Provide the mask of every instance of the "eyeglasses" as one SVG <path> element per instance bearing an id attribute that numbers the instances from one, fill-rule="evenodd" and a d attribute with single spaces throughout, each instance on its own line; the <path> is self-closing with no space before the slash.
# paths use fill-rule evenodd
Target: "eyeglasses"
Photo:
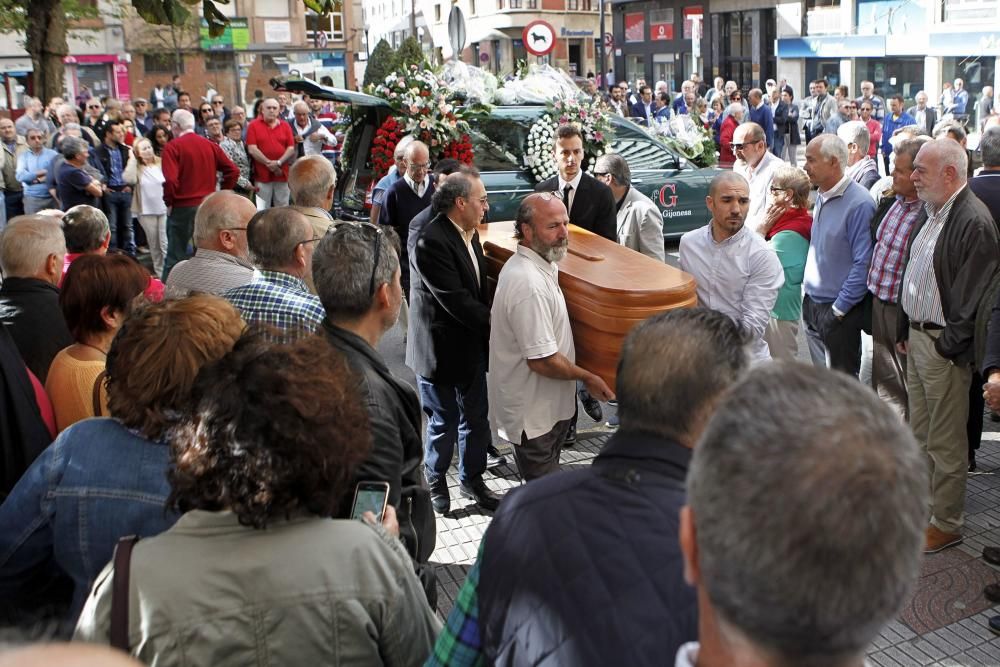
<path id="1" fill-rule="evenodd" d="M 783 193 L 787 190 L 786 189 L 775 186 L 770 186 L 769 189 L 772 194 L 776 194 Z"/>
<path id="2" fill-rule="evenodd" d="M 600 172 L 594 171 L 593 174 L 594 177 L 602 177 L 608 175 L 608 172 Z"/>
<path id="3" fill-rule="evenodd" d="M 416 163 L 414 162 L 409 164 L 409 166 L 416 170 L 425 170 L 429 169 L 431 165 L 429 162 L 425 163 Z"/>
<path id="4" fill-rule="evenodd" d="M 372 270 L 369 283 L 369 298 L 373 297 L 376 286 L 376 274 L 380 260 L 382 240 L 384 236 L 384 232 L 381 226 L 365 221 L 335 221 L 327 230 L 328 235 L 337 233 L 340 229 L 353 228 L 369 229 L 373 230 L 375 234 L 373 250 L 374 257 Z"/>
<path id="5" fill-rule="evenodd" d="M 739 150 L 744 148 L 747 146 L 752 145 L 761 141 L 762 140 L 753 140 L 755 141 L 750 141 L 742 143 L 731 143 L 731 148 L 734 150 Z"/>
<path id="6" fill-rule="evenodd" d="M 223 231 L 247 231 L 248 227 L 232 227 L 230 228 L 223 228 Z"/>
<path id="7" fill-rule="evenodd" d="M 321 239 L 321 237 L 315 237 L 313 238 L 304 240 L 297 243 L 294 245 L 297 247 L 301 245 L 305 245 L 310 243 L 319 242 Z"/>
<path id="8" fill-rule="evenodd" d="M 209 107 L 210 108 L 204 108 L 200 109 L 201 113 L 211 113 L 212 111 L 213 110 Z"/>
<path id="9" fill-rule="evenodd" d="M 92 105 L 88 104 L 87 107 L 89 109 L 99 109 L 102 107 L 98 104 L 94 104 Z"/>
<path id="10" fill-rule="evenodd" d="M 213 106 L 218 105 L 220 106 L 224 104 L 224 101 L 214 101 L 211 103 Z"/>

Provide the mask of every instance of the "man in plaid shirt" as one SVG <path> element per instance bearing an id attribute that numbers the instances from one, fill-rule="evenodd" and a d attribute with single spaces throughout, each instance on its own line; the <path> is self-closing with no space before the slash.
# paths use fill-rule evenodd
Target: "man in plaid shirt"
<path id="1" fill-rule="evenodd" d="M 292 208 L 278 207 L 258 212 L 250 221 L 246 229 L 248 245 L 260 273 L 249 284 L 229 290 L 223 296 L 239 310 L 248 324 L 264 328 L 268 337 L 275 341 L 286 342 L 315 332 L 325 316 L 325 311 L 317 296 L 309 291 L 306 283 L 311 282 L 313 252 L 319 238 L 315 236 L 312 226 L 302 214 Z"/>
<path id="2" fill-rule="evenodd" d="M 906 385 L 906 357 L 896 349 L 895 343 L 899 318 L 899 295 L 907 244 L 912 230 L 917 222 L 926 218 L 926 211 L 910 178 L 913 168 L 913 160 L 922 145 L 930 141 L 930 137 L 917 137 L 897 143 L 895 165 L 892 173 L 893 185 L 889 195 L 881 201 L 872 222 L 875 244 L 868 279 L 868 289 L 873 294 L 872 325 L 873 349 L 872 388 L 904 418 L 908 417 Z"/>

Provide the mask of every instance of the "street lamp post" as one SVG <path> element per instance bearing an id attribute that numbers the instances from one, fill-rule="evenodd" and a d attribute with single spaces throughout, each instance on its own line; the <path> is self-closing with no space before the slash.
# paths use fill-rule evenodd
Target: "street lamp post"
<path id="1" fill-rule="evenodd" d="M 606 70 L 607 60 L 606 62 L 605 31 L 605 0 L 597 0 L 600 2 L 599 11 L 599 64 L 598 68 L 600 85 L 601 90 L 607 91 Z"/>

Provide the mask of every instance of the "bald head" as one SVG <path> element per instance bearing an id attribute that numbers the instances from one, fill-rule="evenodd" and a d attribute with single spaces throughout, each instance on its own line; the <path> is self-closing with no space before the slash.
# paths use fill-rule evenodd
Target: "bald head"
<path id="1" fill-rule="evenodd" d="M 405 148 L 405 156 L 407 173 L 415 182 L 420 182 L 426 177 L 430 164 L 429 151 L 427 145 L 420 141 L 414 140 Z"/>
<path id="2" fill-rule="evenodd" d="M 234 244 L 243 249 L 242 256 L 246 256 L 246 234 L 245 229 L 257 210 L 253 203 L 248 199 L 229 191 L 219 191 L 208 196 L 199 207 L 195 218 L 193 238 L 196 247 L 200 249 L 214 250 L 231 254 L 238 254 L 231 251 L 233 244 L 226 240 L 240 239 Z"/>
<path id="3" fill-rule="evenodd" d="M 336 172 L 328 159 L 320 155 L 314 155 L 301 158 L 294 163 L 289 172 L 288 181 L 292 199 L 297 206 L 308 207 L 316 207 L 329 210 L 333 202 L 334 193 L 336 182 Z"/>
<path id="4" fill-rule="evenodd" d="M 724 187 L 739 185 L 744 187 L 748 187 L 746 179 L 741 175 L 732 171 L 720 171 L 712 180 L 710 184 L 708 196 L 713 197 L 717 195 L 718 191 Z"/>

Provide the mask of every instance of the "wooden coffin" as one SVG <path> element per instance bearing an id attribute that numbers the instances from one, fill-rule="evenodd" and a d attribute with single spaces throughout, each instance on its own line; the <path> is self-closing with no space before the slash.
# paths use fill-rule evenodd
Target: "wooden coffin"
<path id="1" fill-rule="evenodd" d="M 697 301 L 695 279 L 688 274 L 571 224 L 568 254 L 559 264 L 560 285 L 565 298 L 574 336 L 577 364 L 603 378 L 611 388 L 615 388 L 616 368 L 624 338 L 632 327 L 651 316 L 671 309 L 695 306 Z M 502 266 L 515 251 L 518 242 L 513 235 L 513 222 L 495 222 L 479 226 L 479 233 L 486 258 L 488 275 L 493 289 Z"/>

